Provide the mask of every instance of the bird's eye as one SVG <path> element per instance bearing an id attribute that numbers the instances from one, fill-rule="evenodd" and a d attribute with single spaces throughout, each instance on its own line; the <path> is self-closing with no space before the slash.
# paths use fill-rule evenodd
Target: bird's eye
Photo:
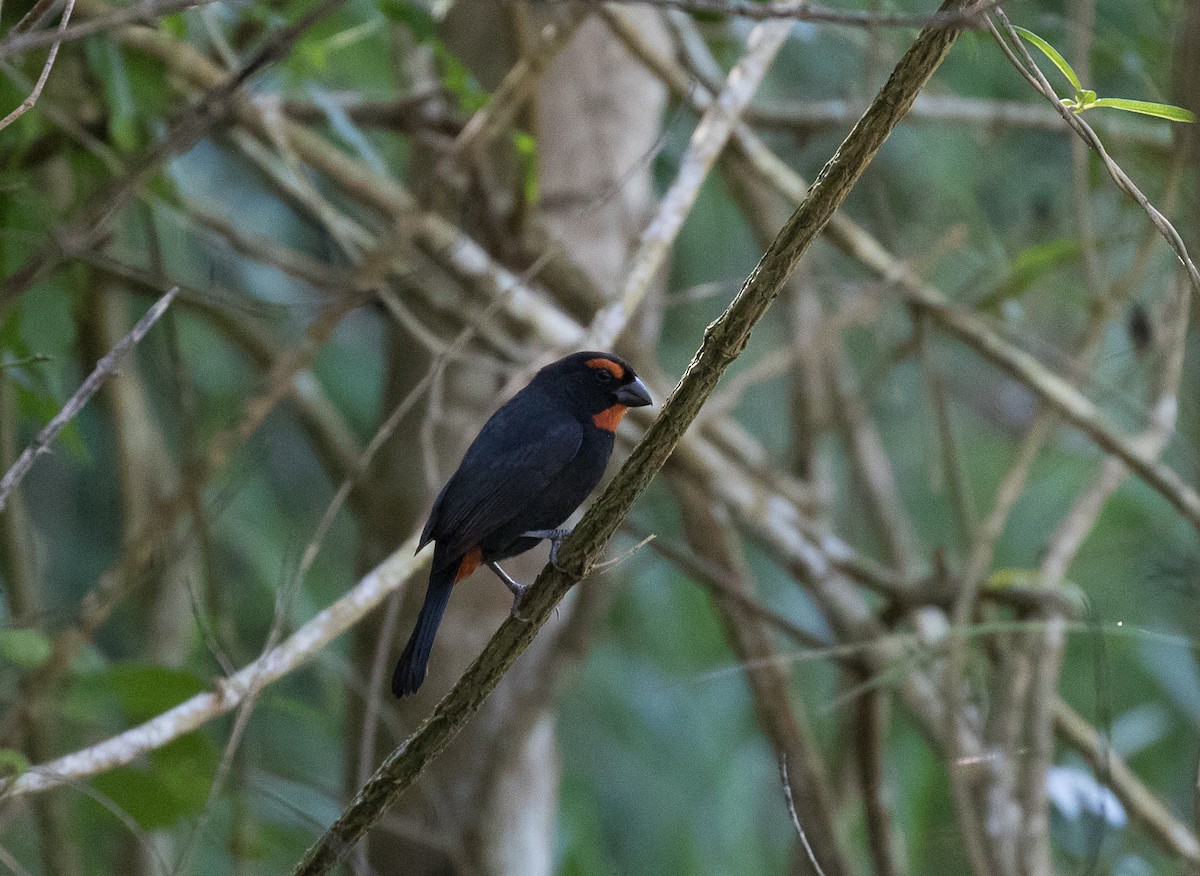
<path id="1" fill-rule="evenodd" d="M 602 383 L 610 383 L 616 378 L 611 372 L 606 369 L 600 368 L 595 370 L 595 377 Z"/>

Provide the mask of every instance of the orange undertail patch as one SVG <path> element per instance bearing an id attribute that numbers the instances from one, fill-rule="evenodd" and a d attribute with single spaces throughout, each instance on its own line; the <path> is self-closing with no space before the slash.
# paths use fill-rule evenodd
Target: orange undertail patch
<path id="1" fill-rule="evenodd" d="M 596 426 L 606 431 L 615 432 L 628 408 L 626 405 L 616 404 L 592 416 L 592 420 Z"/>
<path id="2" fill-rule="evenodd" d="M 587 368 L 608 370 L 618 380 L 624 379 L 625 374 L 625 369 L 621 364 L 607 358 L 599 357 L 586 360 L 585 364 Z"/>
<path id="3" fill-rule="evenodd" d="M 482 556 L 481 548 L 476 547 L 466 553 L 460 563 L 454 579 L 455 583 L 467 577 L 474 572 L 481 562 Z"/>

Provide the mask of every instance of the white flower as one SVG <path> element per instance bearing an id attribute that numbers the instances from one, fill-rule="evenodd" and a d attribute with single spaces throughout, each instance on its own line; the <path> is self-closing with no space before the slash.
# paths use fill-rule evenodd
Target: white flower
<path id="1" fill-rule="evenodd" d="M 1099 783 L 1091 773 L 1077 767 L 1052 766 L 1047 773 L 1046 788 L 1048 796 L 1063 816 L 1073 821 L 1078 819 L 1084 812 L 1101 817 L 1112 827 L 1119 828 L 1126 826 L 1127 816 L 1121 803 L 1111 791 Z"/>

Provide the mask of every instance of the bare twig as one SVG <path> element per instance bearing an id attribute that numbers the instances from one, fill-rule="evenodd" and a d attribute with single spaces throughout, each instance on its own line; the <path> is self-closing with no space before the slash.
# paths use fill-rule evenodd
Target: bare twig
<path id="1" fill-rule="evenodd" d="M 370 778 L 370 765 L 374 759 L 381 714 L 386 690 L 386 674 L 389 664 L 389 658 L 393 652 L 403 595 L 397 592 L 388 599 L 379 627 L 364 696 L 364 705 L 361 723 L 361 734 L 357 747 L 355 785 L 360 786 Z M 368 845 L 365 837 L 358 849 L 356 868 L 368 862 Z"/>
<path id="2" fill-rule="evenodd" d="M 1018 70 L 1056 109 L 1068 124 L 1100 158 L 1106 170 L 1117 186 L 1140 206 L 1171 247 L 1185 268 L 1194 294 L 1200 298 L 1200 270 L 1190 256 L 1184 241 L 1170 221 L 1152 204 L 1140 189 L 1108 153 L 1102 142 L 1087 122 L 1065 107 L 1026 48 L 1024 42 L 1009 22 L 1002 9 L 997 7 L 993 13 L 1001 23 L 1004 33 L 988 17 L 988 26 L 1004 54 Z"/>
<path id="3" fill-rule="evenodd" d="M 571 9 L 562 21 L 548 23 L 538 35 L 538 41 L 522 54 L 493 92 L 487 104 L 472 116 L 455 139 L 451 148 L 439 164 L 439 173 L 446 175 L 453 169 L 470 167 L 478 158 L 480 151 L 500 132 L 509 126 L 529 97 L 541 74 L 569 43 L 590 12 L 585 4 Z"/>
<path id="4" fill-rule="evenodd" d="M 788 775 L 787 757 L 786 753 L 781 752 L 778 759 L 779 771 L 785 802 L 790 818 L 804 849 L 810 864 L 819 876 L 825 876 L 819 862 L 816 857 L 798 816 L 795 805 Z"/>
<path id="5" fill-rule="evenodd" d="M 49 448 L 62 430 L 82 409 L 109 377 L 116 373 L 125 355 L 137 344 L 164 313 L 180 290 L 175 286 L 159 299 L 135 325 L 132 330 L 101 359 L 89 376 L 58 413 L 38 434 L 33 442 L 20 456 L 0 481 L 0 511 L 4 508 L 9 493 L 25 477 L 38 455 L 49 452 Z"/>
<path id="6" fill-rule="evenodd" d="M 58 0 L 38 0 L 33 5 L 12 28 L 10 33 L 20 34 L 33 28 L 43 19 L 51 14 Z"/>
<path id="7" fill-rule="evenodd" d="M 145 23 L 169 14 L 218 2 L 223 0 L 143 0 L 135 4 L 102 14 L 91 15 L 87 20 L 58 31 L 37 31 L 23 32 L 15 25 L 5 40 L 0 43 L 0 59 L 8 59 L 34 48 L 57 43 L 68 43 L 131 22 Z"/>
<path id="8" fill-rule="evenodd" d="M 790 32 L 791 23 L 772 22 L 758 25 L 749 37 L 746 52 L 731 71 L 723 89 L 711 102 L 694 131 L 674 182 L 660 203 L 656 215 L 642 233 L 639 246 L 614 303 L 601 311 L 593 319 L 585 346 L 604 350 L 614 343 L 649 290 L 717 158 L 724 149 L 733 129 Z"/>
<path id="9" fill-rule="evenodd" d="M 17 777 L 0 782 L 0 798 L 40 792 L 130 763 L 239 706 L 256 686 L 266 685 L 286 675 L 360 620 L 398 587 L 424 566 L 428 556 L 421 558 L 414 555 L 418 536 L 415 532 L 386 560 L 366 575 L 344 596 L 321 611 L 276 647 L 228 678 L 219 681 L 215 689 L 197 695 L 140 725 L 87 748 L 34 767 Z"/>
<path id="10" fill-rule="evenodd" d="M 923 15 L 879 13 L 841 10 L 802 0 L 675 0 L 620 0 L 624 2 L 678 9 L 685 11 L 724 14 L 756 20 L 786 19 L 792 22 L 799 21 L 866 27 L 917 27 L 961 30 L 980 28 L 980 16 L 985 10 L 998 6 L 1001 0 L 994 0 L 965 9 L 946 10 L 944 6 L 936 13 Z"/>
<path id="11" fill-rule="evenodd" d="M 66 4 L 56 32 L 56 38 L 51 46 L 38 78 L 28 96 L 14 109 L 0 121 L 0 132 L 7 127 L 36 105 L 56 60 L 61 41 L 61 36 L 67 25 L 74 8 L 75 0 L 66 0 Z"/>
<path id="12" fill-rule="evenodd" d="M 1058 133 L 1069 133 L 1064 127 L 1060 116 L 1051 108 L 1020 101 L 992 100 L 941 93 L 920 95 L 906 120 L 906 124 L 951 123 L 998 135 L 1018 129 L 1048 130 Z M 866 105 L 860 101 L 831 99 L 827 100 L 777 100 L 753 106 L 746 111 L 745 120 L 756 129 L 814 131 L 851 125 Z M 1129 119 L 1119 113 L 1097 117 L 1094 124 L 1111 136 L 1162 152 L 1170 147 L 1170 127 L 1167 121 L 1156 122 L 1147 118 Z"/>
<path id="13" fill-rule="evenodd" d="M 885 450 L 883 441 L 860 390 L 859 383 L 840 339 L 835 339 L 825 357 L 826 368 L 835 417 L 840 429 L 847 456 L 862 490 L 862 498 L 874 527 L 880 538 L 889 564 L 902 575 L 908 571 L 914 551 L 915 537 L 910 517 L 902 502 L 891 462 Z"/>
<path id="14" fill-rule="evenodd" d="M 898 876 L 906 872 L 902 858 L 896 851 L 899 835 L 895 830 L 890 795 L 885 776 L 885 750 L 890 698 L 887 691 L 869 690 L 862 696 L 859 706 L 850 719 L 853 726 L 847 729 L 855 738 L 856 757 L 861 777 L 865 817 L 870 850 L 876 876 Z"/>

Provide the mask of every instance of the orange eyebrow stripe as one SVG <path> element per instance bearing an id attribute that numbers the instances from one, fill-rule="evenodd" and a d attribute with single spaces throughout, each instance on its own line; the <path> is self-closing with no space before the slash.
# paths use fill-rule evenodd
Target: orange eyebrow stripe
<path id="1" fill-rule="evenodd" d="M 472 574 L 481 562 L 482 556 L 481 548 L 475 547 L 466 553 L 460 563 L 455 575 L 454 582 L 456 583 Z"/>
<path id="2" fill-rule="evenodd" d="M 615 432 L 628 408 L 627 406 L 620 404 L 615 404 L 597 414 L 593 415 L 592 419 L 594 424 L 599 428 L 609 432 Z"/>
<path id="3" fill-rule="evenodd" d="M 583 363 L 588 367 L 594 369 L 603 369 L 609 371 L 612 375 L 618 379 L 623 379 L 625 375 L 625 368 L 618 363 L 606 358 L 599 357 L 587 360 Z"/>

